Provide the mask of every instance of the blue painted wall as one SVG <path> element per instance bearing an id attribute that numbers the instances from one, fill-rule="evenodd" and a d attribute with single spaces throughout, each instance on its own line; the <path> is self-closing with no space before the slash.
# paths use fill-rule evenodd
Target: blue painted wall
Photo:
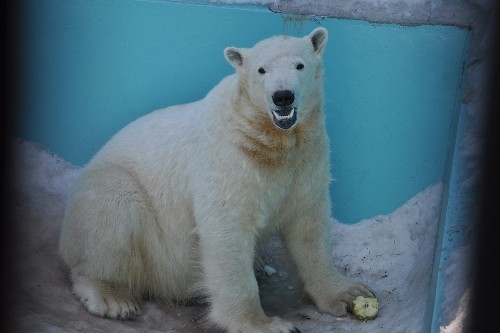
<path id="1" fill-rule="evenodd" d="M 18 2 L 23 24 L 19 40 L 24 52 L 20 60 L 23 97 L 18 133 L 21 138 L 42 143 L 65 159 L 77 165 L 84 165 L 90 158 L 113 134 L 130 121 L 157 108 L 200 99 L 223 77 L 231 73 L 232 69 L 224 60 L 222 51 L 227 46 L 251 47 L 255 42 L 274 34 L 305 35 L 318 25 L 329 28 L 330 38 L 325 57 L 325 81 L 327 124 L 332 143 L 332 167 L 335 180 L 332 187 L 335 217 L 344 223 L 353 223 L 371 216 L 389 213 L 431 183 L 448 178 L 461 91 L 462 65 L 467 56 L 469 32 L 455 27 L 431 26 L 406 27 L 345 20 L 314 18 L 302 21 L 255 7 L 230 7 L 171 3 L 167 1 L 109 0 L 23 0 Z"/>

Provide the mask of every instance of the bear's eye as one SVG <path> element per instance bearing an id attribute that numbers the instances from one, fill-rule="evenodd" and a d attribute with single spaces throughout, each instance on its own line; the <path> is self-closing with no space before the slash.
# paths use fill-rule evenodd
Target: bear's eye
<path id="1" fill-rule="evenodd" d="M 297 71 L 298 70 L 302 70 L 304 68 L 304 64 L 300 63 L 299 62 L 296 66 Z"/>
<path id="2" fill-rule="evenodd" d="M 261 74 L 265 74 L 266 72 L 264 68 L 262 67 L 261 66 L 258 70 L 259 73 Z"/>

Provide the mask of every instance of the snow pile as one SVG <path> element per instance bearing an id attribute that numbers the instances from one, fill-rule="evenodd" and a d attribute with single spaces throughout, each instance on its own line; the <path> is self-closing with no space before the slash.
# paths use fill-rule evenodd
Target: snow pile
<path id="1" fill-rule="evenodd" d="M 264 309 L 271 315 L 280 315 L 293 322 L 304 332 L 419 332 L 424 321 L 425 311 L 429 288 L 441 202 L 442 185 L 438 183 L 428 187 L 391 214 L 361 221 L 354 225 L 344 225 L 334 220 L 332 236 L 334 262 L 342 273 L 372 286 L 381 306 L 379 316 L 373 321 L 364 323 L 351 316 L 339 318 L 319 313 L 304 294 L 290 265 L 286 262 L 282 244 L 276 240 L 266 249 L 265 262 L 277 270 L 275 274 L 258 276 L 261 289 L 261 296 Z M 142 314 L 135 321 L 122 321 L 99 318 L 89 315 L 71 294 L 68 273 L 58 253 L 58 237 L 68 192 L 80 170 L 38 146 L 27 142 L 17 142 L 15 148 L 18 153 L 16 167 L 18 174 L 15 186 L 15 222 L 22 240 L 16 254 L 21 272 L 19 290 L 13 291 L 18 301 L 15 308 L 16 332 L 77 332 L 81 331 L 104 332 L 120 331 L 125 332 L 209 332 L 204 325 L 204 313 L 207 307 L 202 304 L 183 306 L 145 301 L 142 306 Z M 452 257 L 454 274 L 461 269 L 460 253 Z M 450 309 L 454 309 L 454 301 L 463 296 L 454 294 L 450 287 L 449 303 Z"/>
<path id="2" fill-rule="evenodd" d="M 389 215 L 373 217 L 353 225 L 347 225 L 336 222 L 333 227 L 334 261 L 345 274 L 361 280 L 371 285 L 374 290 L 381 305 L 378 320 L 364 324 L 367 332 L 418 332 L 425 321 L 425 314 L 433 265 L 439 216 L 440 217 L 442 185 L 438 183 L 427 188 Z"/>

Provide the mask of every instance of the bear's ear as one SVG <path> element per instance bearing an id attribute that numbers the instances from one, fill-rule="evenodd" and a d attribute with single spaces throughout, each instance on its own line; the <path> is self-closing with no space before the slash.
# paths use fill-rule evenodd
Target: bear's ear
<path id="1" fill-rule="evenodd" d="M 227 47 L 224 51 L 224 55 L 226 59 L 233 67 L 237 69 L 243 65 L 243 58 L 242 51 L 239 49 L 235 47 Z"/>
<path id="2" fill-rule="evenodd" d="M 328 37 L 328 31 L 324 28 L 320 27 L 313 30 L 307 37 L 311 40 L 315 53 L 315 54 L 320 55 L 322 52 L 327 41 Z"/>

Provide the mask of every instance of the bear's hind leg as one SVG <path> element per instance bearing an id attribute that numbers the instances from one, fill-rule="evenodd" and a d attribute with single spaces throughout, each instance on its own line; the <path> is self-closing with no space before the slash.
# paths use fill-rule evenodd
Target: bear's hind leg
<path id="1" fill-rule="evenodd" d="M 152 264 L 149 245 L 144 239 L 144 235 L 156 230 L 156 223 L 154 213 L 146 192 L 128 170 L 111 164 L 103 164 L 88 168 L 76 185 L 65 215 L 65 222 L 61 234 L 61 252 L 72 273 L 73 292 L 90 313 L 104 317 L 124 319 L 131 318 L 138 314 L 138 302 L 152 280 Z"/>
<path id="2" fill-rule="evenodd" d="M 138 301 L 129 293 L 127 286 L 108 283 L 103 281 L 97 281 L 81 276 L 73 276 L 73 292 L 82 303 L 87 310 L 91 313 L 102 317 L 120 319 L 132 319 L 140 313 Z"/>

